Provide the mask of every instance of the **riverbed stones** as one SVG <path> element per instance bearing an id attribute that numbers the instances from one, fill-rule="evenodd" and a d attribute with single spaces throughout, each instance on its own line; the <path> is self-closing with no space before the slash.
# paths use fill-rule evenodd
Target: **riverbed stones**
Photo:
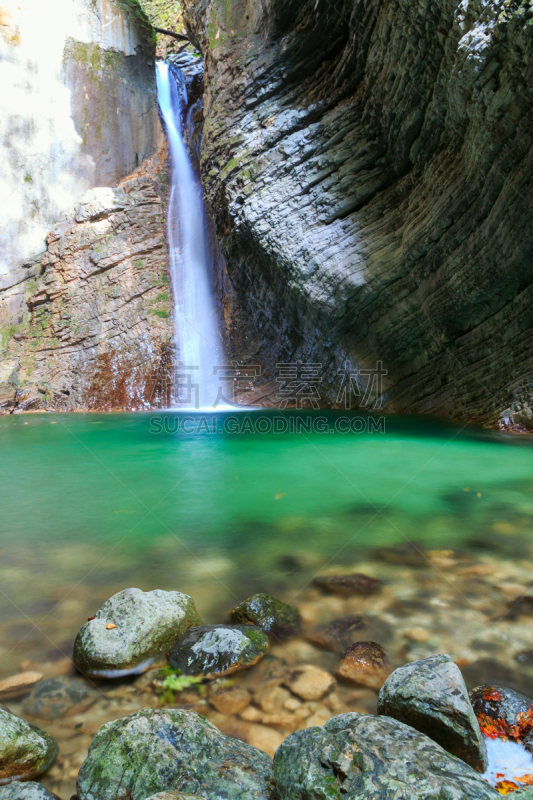
<path id="1" fill-rule="evenodd" d="M 329 650 L 343 652 L 356 640 L 361 637 L 361 633 L 366 626 L 364 621 L 359 616 L 351 615 L 347 615 L 340 618 L 319 626 L 306 635 L 312 643 Z"/>
<path id="2" fill-rule="evenodd" d="M 291 734 L 279 747 L 274 758 L 274 775 L 281 800 L 340 800 L 345 797 L 354 800 L 463 800 L 488 800 L 501 796 L 466 764 L 450 755 L 431 739 L 397 720 L 354 713 L 348 713 L 330 719 L 322 728 L 314 727 Z"/>
<path id="3" fill-rule="evenodd" d="M 301 632 L 301 617 L 299 612 L 295 607 L 281 601 L 266 593 L 259 593 L 249 598 L 234 608 L 231 613 L 231 621 L 236 624 L 253 624 L 275 639 L 283 639 Z"/>
<path id="4" fill-rule="evenodd" d="M 487 768 L 487 755 L 484 740 L 470 702 L 466 686 L 459 669 L 448 655 L 439 655 L 405 665 L 394 671 L 382 687 L 378 702 L 378 713 L 400 720 L 433 739 L 449 752 L 460 758 L 477 771 L 484 772 Z"/>
<path id="5" fill-rule="evenodd" d="M 89 749 L 88 757 L 80 769 L 77 784 L 78 800 L 121 800 L 125 797 L 141 800 L 159 792 L 177 790 L 183 793 L 230 800 L 269 800 L 274 797 L 272 761 L 266 754 L 247 744 L 225 736 L 203 717 L 193 712 L 175 709 L 155 710 L 146 708 L 134 714 L 102 726 L 97 733 Z"/>
<path id="6" fill-rule="evenodd" d="M 304 665 L 292 671 L 284 683 L 294 694 L 306 701 L 315 701 L 319 700 L 331 691 L 335 685 L 335 679 L 331 674 L 311 664 Z"/>
<path id="7" fill-rule="evenodd" d="M 375 642 L 357 642 L 347 648 L 338 667 L 337 675 L 341 678 L 372 689 L 380 689 L 392 671 L 391 665 L 385 649 L 379 644 Z"/>
<path id="8" fill-rule="evenodd" d="M 330 593 L 346 596 L 361 595 L 371 595 L 380 591 L 382 587 L 382 582 L 377 579 L 361 573 L 355 573 L 346 575 L 330 575 L 318 576 L 314 578 L 313 583 L 324 591 Z"/>
<path id="9" fill-rule="evenodd" d="M 82 712 L 94 704 L 99 694 L 83 681 L 78 679 L 65 676 L 60 676 L 40 681 L 34 688 L 24 702 L 23 707 L 24 713 L 44 719 L 54 719 Z"/>
<path id="10" fill-rule="evenodd" d="M 58 753 L 58 744 L 52 736 L 13 714 L 4 707 L 0 707 L 0 785 L 19 779 L 30 780 L 38 776 L 48 769 L 55 759 Z"/>
<path id="11" fill-rule="evenodd" d="M 476 688 L 470 692 L 470 701 L 482 733 L 489 738 L 507 739 L 522 743 L 526 750 L 533 754 L 533 700 L 520 692 L 500 685 L 492 685 L 486 684 Z"/>
<path id="12" fill-rule="evenodd" d="M 13 782 L 0 788 L 0 800 L 60 800 L 57 795 L 48 791 L 42 784 L 31 781 L 22 783 L 18 781 Z"/>
<path id="13" fill-rule="evenodd" d="M 210 695 L 209 700 L 210 704 L 219 712 L 226 715 L 230 715 L 237 714 L 245 709 L 251 703 L 251 694 L 244 688 L 236 686 L 231 686 L 227 688 L 219 690 Z"/>
<path id="14" fill-rule="evenodd" d="M 0 681 L 0 700 L 16 699 L 29 693 L 34 686 L 43 679 L 43 673 L 32 670 L 19 673 L 11 676 Z"/>
<path id="15" fill-rule="evenodd" d="M 269 644 L 267 635 L 256 626 L 248 625 L 235 626 L 219 625 L 193 627 L 170 649 L 169 660 L 172 667 L 184 674 L 209 678 L 226 675 L 254 665 L 268 652 Z"/>
<path id="16" fill-rule="evenodd" d="M 173 643 L 178 639 L 192 626 L 201 625 L 202 621 L 191 598 L 179 592 L 168 592 L 157 590 L 146 593 L 135 587 L 119 592 L 104 603 L 95 616 L 82 627 L 77 636 L 74 647 L 74 661 L 80 672 L 89 677 L 115 678 L 130 674 L 140 674 L 167 652 Z"/>

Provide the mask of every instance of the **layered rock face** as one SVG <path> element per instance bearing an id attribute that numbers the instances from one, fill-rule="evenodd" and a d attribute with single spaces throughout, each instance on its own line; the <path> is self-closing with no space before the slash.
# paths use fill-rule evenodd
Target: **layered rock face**
<path id="1" fill-rule="evenodd" d="M 155 43 L 151 25 L 136 0 L 57 0 L 53 12 L 38 0 L 1 0 L 0 17 L 1 86 L 0 155 L 6 167 L 0 178 L 0 411 L 39 409 L 145 408 L 164 396 L 171 326 L 161 182 L 165 182 L 164 136 L 158 117 L 154 67 Z M 112 187 L 133 173 L 137 176 L 113 192 Z"/>
<path id="2" fill-rule="evenodd" d="M 5 329 L 0 377 L 0 402 L 4 411 L 48 409 L 62 410 L 97 409 L 141 409 L 164 403 L 168 390 L 165 377 L 171 361 L 171 326 L 167 253 L 164 232 L 161 191 L 157 182 L 147 176 L 126 180 L 116 189 L 92 189 L 77 207 L 74 219 L 56 225 L 48 235 L 46 253 L 4 280 L 3 310 L 10 306 L 17 323 Z"/>
<path id="3" fill-rule="evenodd" d="M 339 369 L 349 360 L 353 371 L 375 369 L 379 360 L 385 370 L 383 408 L 399 411 L 429 412 L 489 423 L 531 418 L 532 373 L 533 223 L 529 214 L 533 165 L 531 95 L 533 29 L 527 4 L 517 0 L 505 5 L 488 0 L 430 0 L 381 3 L 376 0 L 275 0 L 265 4 L 249 0 L 185 0 L 185 21 L 192 38 L 204 54 L 206 67 L 205 120 L 202 160 L 208 206 L 213 214 L 234 294 L 233 318 L 250 317 L 249 330 L 273 376 L 276 361 L 322 363 L 322 401 L 334 403 L 339 397 Z"/>

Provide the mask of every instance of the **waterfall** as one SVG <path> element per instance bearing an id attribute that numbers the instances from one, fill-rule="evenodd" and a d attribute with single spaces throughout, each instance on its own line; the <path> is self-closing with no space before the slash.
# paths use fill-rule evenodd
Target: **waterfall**
<path id="1" fill-rule="evenodd" d="M 170 149 L 172 169 L 172 181 L 168 212 L 168 239 L 170 254 L 170 271 L 174 305 L 175 330 L 174 335 L 175 351 L 179 353 L 179 362 L 175 370 L 173 396 L 178 407 L 197 408 L 212 407 L 217 397 L 217 380 L 213 369 L 224 362 L 211 286 L 212 264 L 206 238 L 205 218 L 201 184 L 196 180 L 182 134 L 182 114 L 187 102 L 186 82 L 176 69 L 176 79 L 165 61 L 156 64 L 159 107 L 165 122 Z"/>

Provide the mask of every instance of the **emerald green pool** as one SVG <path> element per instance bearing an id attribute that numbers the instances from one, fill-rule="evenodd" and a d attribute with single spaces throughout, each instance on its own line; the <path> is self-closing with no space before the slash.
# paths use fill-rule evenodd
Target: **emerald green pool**
<path id="1" fill-rule="evenodd" d="M 342 433 L 335 429 L 339 414 L 316 412 L 308 426 L 309 412 L 287 412 L 286 418 L 304 419 L 303 431 L 290 433 L 252 432 L 260 416 L 266 431 L 280 412 L 210 415 L 202 427 L 197 416 L 169 415 L 159 424 L 153 414 L 46 414 L 3 417 L 0 421 L 2 509 L 0 522 L 0 674 L 7 674 L 22 657 L 46 652 L 71 639 L 87 614 L 95 611 L 105 597 L 127 586 L 183 590 L 193 595 L 203 615 L 215 619 L 250 592 L 290 585 L 296 591 L 327 563 L 350 565 L 376 548 L 411 541 L 435 548 L 496 549 L 517 556 L 529 545 L 533 528 L 533 450 L 529 439 L 418 419 L 386 417 L 384 430 Z"/>

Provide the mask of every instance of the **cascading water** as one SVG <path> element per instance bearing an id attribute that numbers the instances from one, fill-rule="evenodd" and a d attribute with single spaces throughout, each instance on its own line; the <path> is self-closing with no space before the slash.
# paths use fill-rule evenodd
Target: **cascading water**
<path id="1" fill-rule="evenodd" d="M 217 397 L 217 382 L 213 368 L 224 362 L 210 280 L 211 267 L 208 247 L 205 240 L 205 220 L 201 186 L 195 177 L 182 135 L 182 114 L 187 101 L 186 83 L 178 69 L 174 75 L 167 62 L 158 62 L 156 66 L 159 106 L 166 125 L 171 155 L 172 181 L 168 212 L 168 239 L 170 254 L 170 270 L 174 302 L 175 322 L 175 347 L 179 355 L 179 364 L 174 376 L 174 398 L 180 407 L 205 408 L 214 405 Z"/>

